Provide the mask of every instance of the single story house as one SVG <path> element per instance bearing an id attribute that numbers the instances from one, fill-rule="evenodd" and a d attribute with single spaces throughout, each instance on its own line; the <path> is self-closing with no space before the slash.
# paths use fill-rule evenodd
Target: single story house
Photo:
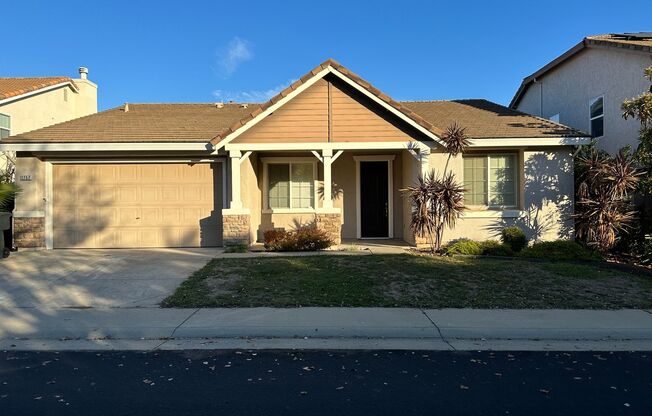
<path id="1" fill-rule="evenodd" d="M 326 230 L 335 240 L 392 238 L 418 244 L 409 227 L 411 208 L 400 190 L 414 183 L 426 171 L 451 169 L 465 185 L 468 210 L 455 228 L 446 231 L 445 239 L 464 237 L 479 239 L 494 238 L 503 226 L 519 225 L 534 239 L 554 239 L 572 236 L 573 188 L 573 154 L 575 146 L 589 142 L 585 133 L 484 100 L 398 102 L 333 60 L 322 63 L 264 104 L 211 103 L 201 104 L 130 104 L 2 140 L 0 148 L 17 152 L 17 176 L 22 190 L 14 211 L 16 239 L 21 247 L 70 248 L 107 248 L 209 246 L 260 241 L 265 230 L 311 224 Z M 472 143 L 467 153 L 449 159 L 440 139 L 447 126 L 455 122 L 466 128 Z"/>

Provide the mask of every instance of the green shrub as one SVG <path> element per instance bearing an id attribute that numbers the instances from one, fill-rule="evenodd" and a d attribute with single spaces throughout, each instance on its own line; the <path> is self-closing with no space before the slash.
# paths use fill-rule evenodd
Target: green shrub
<path id="1" fill-rule="evenodd" d="M 248 246 L 245 244 L 230 244 L 225 246 L 225 248 L 224 252 L 227 253 L 244 253 L 248 252 Z"/>
<path id="2" fill-rule="evenodd" d="M 264 233 L 264 247 L 270 251 L 315 251 L 325 249 L 333 245 L 333 241 L 324 230 L 321 230 L 314 227 L 304 227 L 294 231 L 276 230 L 270 230 Z"/>
<path id="3" fill-rule="evenodd" d="M 481 243 L 482 255 L 499 256 L 514 256 L 515 254 L 514 250 L 508 245 L 495 240 L 488 240 Z"/>
<path id="4" fill-rule="evenodd" d="M 602 258 L 598 253 L 590 250 L 575 241 L 569 240 L 558 240 L 554 241 L 539 242 L 523 249 L 519 254 L 520 256 L 534 258 L 539 258 L 555 260 L 601 260 Z"/>
<path id="5" fill-rule="evenodd" d="M 472 240 L 463 238 L 451 242 L 444 248 L 444 252 L 449 255 L 459 254 L 466 255 L 482 255 L 482 247 L 480 243 Z"/>
<path id="6" fill-rule="evenodd" d="M 513 226 L 504 228 L 501 233 L 501 241 L 505 244 L 509 246 L 514 252 L 519 252 L 526 247 L 528 243 L 527 238 L 524 232 L 519 227 Z"/>

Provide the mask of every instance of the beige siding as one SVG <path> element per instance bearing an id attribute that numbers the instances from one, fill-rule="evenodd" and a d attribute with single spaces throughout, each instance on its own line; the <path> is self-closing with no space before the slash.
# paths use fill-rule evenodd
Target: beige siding
<path id="1" fill-rule="evenodd" d="M 53 223 L 55 248 L 103 248 L 216 246 L 221 244 L 221 216 L 222 193 L 221 166 L 205 164 L 187 165 L 179 164 L 117 164 L 113 165 L 54 165 L 53 170 Z"/>
<path id="2" fill-rule="evenodd" d="M 397 126 L 405 124 L 375 103 L 340 82 L 332 80 L 321 79 L 260 122 L 235 139 L 232 143 L 276 143 L 321 142 L 329 141 L 338 142 L 410 141 L 415 139 L 409 134 Z M 408 125 L 402 128 L 409 129 Z"/>
<path id="3" fill-rule="evenodd" d="M 270 142 L 322 142 L 328 140 L 328 86 L 326 81 L 321 79 L 253 127 L 235 139 L 233 143 Z"/>
<path id="4" fill-rule="evenodd" d="M 349 91 L 340 85 L 332 84 L 332 142 L 360 142 L 399 141 L 410 141 L 415 140 L 391 122 L 386 110 L 381 108 L 376 104 Z"/>

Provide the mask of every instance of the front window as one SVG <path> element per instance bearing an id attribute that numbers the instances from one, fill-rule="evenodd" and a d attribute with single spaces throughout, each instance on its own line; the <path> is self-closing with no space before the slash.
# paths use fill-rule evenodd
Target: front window
<path id="1" fill-rule="evenodd" d="M 485 155 L 470 155 L 464 156 L 464 186 L 466 190 L 464 200 L 465 205 L 472 206 L 484 206 L 494 208 L 513 208 L 517 206 L 517 158 L 515 154 L 489 154 Z"/>
<path id="2" fill-rule="evenodd" d="M 0 139 L 2 139 L 10 136 L 10 116 L 4 114 L 0 114 Z"/>
<path id="3" fill-rule="evenodd" d="M 596 97 L 590 100 L 589 106 L 590 114 L 590 123 L 591 135 L 595 138 L 604 136 L 604 96 L 599 96 L 601 97 Z"/>
<path id="4" fill-rule="evenodd" d="M 267 167 L 268 171 L 268 207 L 271 209 L 314 209 L 314 163 L 269 163 Z"/>

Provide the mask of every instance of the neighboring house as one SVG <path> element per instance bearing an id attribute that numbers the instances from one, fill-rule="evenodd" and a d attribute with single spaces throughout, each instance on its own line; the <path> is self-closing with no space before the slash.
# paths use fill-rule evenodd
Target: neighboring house
<path id="1" fill-rule="evenodd" d="M 0 140 L 13 135 L 18 135 L 33 130 L 87 115 L 97 113 L 97 85 L 87 79 L 88 69 L 81 67 L 79 71 L 80 79 L 72 79 L 68 77 L 30 77 L 10 78 L 0 77 Z M 4 165 L 4 161 L 0 155 L 0 165 Z"/>
<path id="2" fill-rule="evenodd" d="M 72 79 L 68 77 L 48 77 L 0 78 L 0 138 L 8 137 L 10 133 L 16 135 L 47 126 L 95 113 L 97 112 L 97 85 L 87 79 L 88 69 L 81 67 L 79 71 L 80 79 Z"/>
<path id="3" fill-rule="evenodd" d="M 16 237 L 22 247 L 142 247 L 209 246 L 260 240 L 265 230 L 313 224 L 326 230 L 334 239 L 391 238 L 417 243 L 409 228 L 411 207 L 399 190 L 414 184 L 419 175 L 433 169 L 441 172 L 447 164 L 465 184 L 469 210 L 445 239 L 464 237 L 479 239 L 496 237 L 502 227 L 515 224 L 523 227 L 532 239 L 554 239 L 572 236 L 573 176 L 572 154 L 575 146 L 589 142 L 584 133 L 483 100 L 397 102 L 333 60 L 327 60 L 264 104 L 131 104 L 9 138 L 0 143 L 0 148 L 18 151 L 17 175 L 31 176 L 34 182 L 17 198 Z M 455 121 L 465 127 L 473 142 L 468 152 L 449 161 L 440 141 L 444 129 Z"/>
<path id="4" fill-rule="evenodd" d="M 639 122 L 633 119 L 623 120 L 621 106 L 624 100 L 640 95 L 650 89 L 650 83 L 644 78 L 643 70 L 652 65 L 652 32 L 589 36 L 524 80 L 510 103 L 511 108 L 568 125 L 580 130 L 590 132 L 597 140 L 598 147 L 612 153 L 626 145 L 631 145 L 634 150 L 638 145 Z"/>

